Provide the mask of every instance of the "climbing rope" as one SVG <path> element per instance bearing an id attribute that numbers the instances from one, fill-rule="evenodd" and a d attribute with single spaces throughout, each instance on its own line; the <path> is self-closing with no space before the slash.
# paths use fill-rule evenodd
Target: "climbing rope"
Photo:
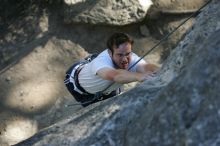
<path id="1" fill-rule="evenodd" d="M 202 9 L 208 5 L 212 0 L 210 0 L 208 1 L 195 12 L 190 15 L 190 16 L 181 23 L 174 29 L 164 37 L 154 46 L 147 52 L 138 60 L 127 70 L 129 70 L 135 66 L 139 61 L 145 57 L 150 53 L 164 41 L 167 39 L 176 31 L 184 24 L 190 19 L 196 15 L 199 14 L 199 13 L 201 10 Z"/>

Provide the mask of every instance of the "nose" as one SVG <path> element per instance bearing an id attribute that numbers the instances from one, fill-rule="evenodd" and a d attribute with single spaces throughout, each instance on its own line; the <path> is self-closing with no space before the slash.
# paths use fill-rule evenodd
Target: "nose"
<path id="1" fill-rule="evenodd" d="M 122 61 L 127 61 L 128 59 L 128 57 L 126 56 L 122 56 L 121 60 L 122 58 Z"/>

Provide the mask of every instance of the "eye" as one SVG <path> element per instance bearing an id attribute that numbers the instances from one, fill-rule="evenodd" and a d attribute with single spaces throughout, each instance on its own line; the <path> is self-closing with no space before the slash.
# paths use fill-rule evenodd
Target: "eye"
<path id="1" fill-rule="evenodd" d="M 125 54 L 122 53 L 116 54 L 120 57 L 125 57 L 123 56 L 128 57 L 131 55 L 131 52 L 129 52 Z"/>
<path id="2" fill-rule="evenodd" d="M 127 57 L 131 55 L 131 52 L 128 53 L 124 56 L 128 56 Z"/>
<path id="3" fill-rule="evenodd" d="M 119 57 L 123 57 L 124 55 L 123 54 L 119 54 Z"/>

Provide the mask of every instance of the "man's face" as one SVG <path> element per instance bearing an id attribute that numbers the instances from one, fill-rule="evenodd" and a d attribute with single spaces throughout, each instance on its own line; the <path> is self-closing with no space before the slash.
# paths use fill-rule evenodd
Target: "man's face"
<path id="1" fill-rule="evenodd" d="M 131 55 L 132 45 L 128 42 L 126 42 L 124 43 L 118 46 L 120 47 L 116 48 L 112 48 L 114 49 L 113 55 L 110 55 L 114 63 L 121 69 L 128 69 L 129 64 L 131 60 Z"/>

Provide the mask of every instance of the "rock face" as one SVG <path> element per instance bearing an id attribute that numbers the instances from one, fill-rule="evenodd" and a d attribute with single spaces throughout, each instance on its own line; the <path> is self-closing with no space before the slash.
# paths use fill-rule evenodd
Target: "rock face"
<path id="1" fill-rule="evenodd" d="M 94 1 L 88 0 L 64 0 L 65 4 L 66 4 L 64 8 L 64 19 L 65 23 L 84 23 L 88 24 L 117 25 L 125 25 L 142 21 L 145 17 L 148 9 L 152 3 L 151 0 L 129 0 L 131 1 L 123 0 L 111 0 L 113 1 L 105 0 L 92 0 Z"/>
<path id="2" fill-rule="evenodd" d="M 220 9 L 219 11 L 220 4 L 219 0 L 213 0 L 210 5 L 203 10 L 196 18 L 196 23 L 186 36 L 173 51 L 168 59 L 163 65 L 161 71 L 153 78 L 147 81 L 135 88 L 117 97 L 90 106 L 79 113 L 75 113 L 68 118 L 40 132 L 31 138 L 18 144 L 18 146 L 35 145 L 90 145 L 121 145 L 132 146 L 136 145 L 151 146 L 166 146 L 175 145 L 182 146 L 186 145 L 193 146 L 197 145 L 202 146 L 216 146 L 220 144 L 220 139 L 219 135 L 220 131 L 219 121 L 220 117 L 220 101 L 219 97 L 220 83 L 220 71 L 219 67 L 220 57 Z"/>
<path id="3" fill-rule="evenodd" d="M 190 13 L 195 11 L 201 7 L 204 3 L 208 1 L 209 0 L 183 0 L 185 1 L 177 0 L 153 0 L 154 6 L 157 10 L 162 12 L 163 13 L 171 13 L 175 14 L 182 13 Z"/>
<path id="4" fill-rule="evenodd" d="M 187 63 L 188 66 L 166 87 L 163 90 L 156 98 L 154 102 L 143 108 L 142 111 L 148 111 L 139 118 L 133 121 L 126 131 L 128 131 L 126 135 L 129 145 L 135 145 L 140 143 L 144 145 L 188 145 L 192 146 L 197 145 L 207 146 L 219 144 L 219 136 L 220 129 L 219 125 L 220 111 L 219 105 L 220 101 L 218 97 L 219 84 L 220 80 L 218 79 L 219 73 L 219 68 L 217 67 L 220 60 L 220 42 L 219 38 L 220 34 L 220 29 L 216 32 L 213 32 L 203 44 L 205 46 L 200 46 L 190 62 Z M 135 135 L 141 135 L 140 137 Z"/>
<path id="5" fill-rule="evenodd" d="M 158 39 L 162 39 L 165 35 L 169 33 L 174 29 L 182 22 L 195 12 L 202 6 L 207 3 L 207 0 L 183 0 L 185 1 L 177 0 L 153 0 L 153 4 L 151 8 L 148 11 L 148 18 L 150 19 L 146 19 L 147 23 L 146 24 L 152 35 Z M 170 52 L 182 38 L 183 37 L 182 33 L 187 31 L 191 27 L 194 22 L 194 17 L 191 18 L 191 19 L 187 21 L 184 25 L 173 34 L 167 41 L 163 43 L 165 49 L 162 52 L 162 57 L 161 55 L 162 60 L 164 60 L 169 56 Z"/>

